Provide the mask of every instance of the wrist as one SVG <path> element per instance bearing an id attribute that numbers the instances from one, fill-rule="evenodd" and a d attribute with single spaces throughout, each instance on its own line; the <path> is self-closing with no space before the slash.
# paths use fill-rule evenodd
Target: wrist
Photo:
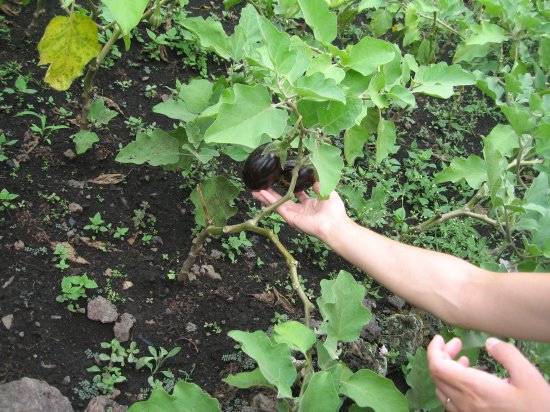
<path id="1" fill-rule="evenodd" d="M 332 249 L 336 251 L 339 249 L 339 245 L 345 240 L 357 225 L 353 220 L 346 215 L 344 218 L 332 219 L 330 221 L 324 222 L 317 237 L 325 243 Z"/>

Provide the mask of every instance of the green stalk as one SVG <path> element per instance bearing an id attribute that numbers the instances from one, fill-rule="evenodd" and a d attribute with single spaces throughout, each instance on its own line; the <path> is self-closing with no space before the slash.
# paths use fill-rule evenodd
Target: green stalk
<path id="1" fill-rule="evenodd" d="M 34 13 L 33 14 L 31 23 L 30 23 L 25 32 L 25 36 L 28 37 L 32 36 L 36 30 L 37 29 L 39 20 L 42 15 L 45 11 L 45 0 L 37 0 L 36 8 Z"/>

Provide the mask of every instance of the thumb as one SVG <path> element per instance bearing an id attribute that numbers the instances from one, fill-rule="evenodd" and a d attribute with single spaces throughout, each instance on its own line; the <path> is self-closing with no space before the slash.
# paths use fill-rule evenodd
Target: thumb
<path id="1" fill-rule="evenodd" d="M 508 370 L 510 377 L 510 382 L 517 384 L 525 382 L 529 385 L 535 374 L 535 375 L 539 375 L 538 371 L 520 351 L 513 345 L 492 337 L 486 340 L 486 346 L 488 353 L 506 369 Z"/>

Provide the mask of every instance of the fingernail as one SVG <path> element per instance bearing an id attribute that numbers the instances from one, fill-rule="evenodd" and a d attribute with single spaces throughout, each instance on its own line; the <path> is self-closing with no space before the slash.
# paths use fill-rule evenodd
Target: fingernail
<path id="1" fill-rule="evenodd" d="M 487 349 L 490 349 L 495 345 L 500 342 L 502 342 L 498 339 L 493 337 L 491 337 L 486 340 L 486 345 Z"/>

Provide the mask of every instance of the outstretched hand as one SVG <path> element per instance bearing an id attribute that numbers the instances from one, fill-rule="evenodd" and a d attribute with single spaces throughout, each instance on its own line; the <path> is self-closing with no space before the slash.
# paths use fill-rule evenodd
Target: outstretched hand
<path id="1" fill-rule="evenodd" d="M 345 206 L 338 194 L 333 191 L 328 199 L 324 200 L 309 197 L 305 192 L 299 192 L 295 194 L 299 202 L 288 201 L 279 206 L 276 210 L 290 225 L 308 234 L 324 240 L 325 237 L 329 236 L 333 229 L 337 227 L 349 219 L 346 213 Z M 271 188 L 269 189 L 256 192 L 251 192 L 253 196 L 264 204 L 268 206 L 274 203 L 282 197 Z M 313 187 L 317 194 L 319 190 L 319 182 L 316 182 Z"/>
<path id="2" fill-rule="evenodd" d="M 434 337 L 429 346 L 427 352 L 430 372 L 436 386 L 436 394 L 449 412 L 527 411 L 531 412 L 540 411 L 547 411 L 550 406 L 550 386 L 535 367 L 531 364 L 515 346 L 494 338 L 489 338 L 486 343 L 487 352 L 509 371 L 509 379 L 502 379 L 492 374 L 469 367 L 468 358 L 464 357 L 454 360 L 461 349 L 462 343 L 457 337 L 446 343 L 440 335 Z"/>

